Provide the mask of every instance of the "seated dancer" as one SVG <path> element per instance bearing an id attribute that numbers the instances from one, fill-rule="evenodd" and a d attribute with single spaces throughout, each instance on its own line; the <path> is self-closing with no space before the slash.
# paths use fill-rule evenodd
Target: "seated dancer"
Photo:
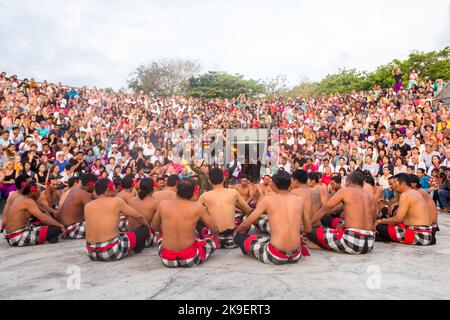
<path id="1" fill-rule="evenodd" d="M 22 196 L 16 198 L 10 206 L 8 210 L 8 216 L 6 220 L 5 230 L 6 232 L 5 237 L 10 246 L 21 247 L 44 244 L 46 242 L 57 243 L 60 233 L 64 235 L 66 231 L 64 226 L 60 223 L 52 218 L 44 214 L 38 207 L 36 203 L 41 194 L 34 181 L 30 181 L 21 189 Z M 30 225 L 30 219 L 33 217 L 47 225 L 43 226 L 38 226 Z"/>
<path id="2" fill-rule="evenodd" d="M 117 193 L 116 197 L 123 199 L 126 203 L 126 204 L 130 204 L 131 199 L 134 197 L 134 191 L 133 178 L 131 175 L 127 175 L 121 180 L 119 188 L 121 190 Z M 127 232 L 129 229 L 128 223 L 129 223 L 128 219 L 125 216 L 121 215 L 120 219 L 120 223 L 119 230 L 122 232 Z"/>
<path id="3" fill-rule="evenodd" d="M 237 190 L 224 188 L 224 176 L 222 170 L 218 168 L 212 168 L 209 173 L 209 181 L 213 187 L 213 191 L 206 192 L 201 195 L 198 201 L 201 204 L 206 207 L 206 208 L 219 230 L 220 249 L 232 249 L 237 247 L 233 240 L 233 234 L 236 228 L 235 221 L 235 211 L 237 206 L 245 215 L 250 214 L 252 210 L 246 201 L 241 196 Z M 210 231 L 203 225 L 199 223 L 197 231 L 203 236 Z"/>
<path id="4" fill-rule="evenodd" d="M 15 191 L 10 192 L 7 200 L 3 210 L 1 229 L 0 227 L 0 233 L 4 233 L 6 224 L 8 218 L 8 214 L 10 206 L 18 199 L 22 197 L 24 197 L 22 193 L 22 190 L 26 185 L 28 178 L 28 176 L 24 175 L 19 175 L 15 180 L 15 185 L 17 190 Z"/>
<path id="5" fill-rule="evenodd" d="M 49 177 L 47 184 L 47 188 L 41 193 L 40 197 L 37 201 L 38 206 L 40 207 L 42 211 L 47 213 L 54 218 L 58 211 L 58 206 L 60 199 L 61 193 L 57 189 L 58 184 L 58 180 L 53 177 Z"/>
<path id="6" fill-rule="evenodd" d="M 128 205 L 122 198 L 115 197 L 116 193 L 113 182 L 107 179 L 99 179 L 95 184 L 94 191 L 94 195 L 97 199 L 90 202 L 85 206 L 84 213 L 86 224 L 86 249 L 91 260 L 96 261 L 116 261 L 124 258 L 132 252 L 139 253 L 144 249 L 147 240 L 150 234 L 150 229 L 144 216 L 136 210 Z M 142 225 L 133 231 L 124 233 L 119 232 L 120 214 L 135 219 Z"/>
<path id="7" fill-rule="evenodd" d="M 176 200 L 177 196 L 176 197 L 177 191 L 177 184 L 179 180 L 179 179 L 178 175 L 173 174 L 175 175 L 170 175 L 167 180 L 167 185 L 165 189 L 161 191 L 156 192 L 153 194 L 153 198 L 159 203 L 162 201 L 167 200 Z"/>
<path id="8" fill-rule="evenodd" d="M 79 186 L 79 178 L 77 177 L 70 177 L 68 181 L 68 188 L 62 192 L 58 207 L 61 209 L 67 197 L 74 188 L 78 188 Z"/>
<path id="9" fill-rule="evenodd" d="M 285 171 L 280 171 L 272 177 L 272 182 L 275 195 L 267 195 L 259 202 L 255 211 L 236 229 L 235 234 L 234 241 L 241 249 L 244 255 L 249 255 L 266 264 L 272 264 L 277 265 L 297 263 L 303 255 L 308 255 L 307 251 L 302 244 L 301 231 L 309 232 L 308 228 L 301 230 L 301 225 L 307 226 L 311 225 L 307 216 L 304 212 L 304 200 L 300 197 L 289 194 L 289 190 L 291 183 L 291 176 Z M 252 235 L 241 234 L 265 212 L 267 213 L 271 230 L 271 237 Z"/>
<path id="10" fill-rule="evenodd" d="M 312 193 L 311 189 L 307 186 L 308 174 L 305 170 L 300 169 L 293 172 L 292 177 L 291 190 L 290 194 L 303 198 L 304 202 L 304 213 L 306 216 L 306 221 L 310 222 L 314 215 L 312 203 Z M 311 226 L 303 226 L 309 230 L 311 229 Z"/>
<path id="11" fill-rule="evenodd" d="M 257 184 L 255 190 L 256 190 L 256 194 L 254 195 L 255 199 L 253 199 L 257 202 L 261 200 L 264 196 L 274 194 L 274 192 L 271 185 L 271 179 L 270 175 L 265 175 L 263 178 L 263 183 Z"/>
<path id="12" fill-rule="evenodd" d="M 437 207 L 433 199 L 427 191 L 421 188 L 420 178 L 416 175 L 415 174 L 411 174 L 410 176 L 409 174 L 412 189 L 413 189 L 419 192 L 422 196 L 426 202 L 428 207 L 428 211 L 430 214 L 432 221 L 433 228 L 436 232 L 440 231 L 438 224 L 438 214 Z"/>
<path id="13" fill-rule="evenodd" d="M 84 208 L 89 202 L 93 200 L 93 195 L 94 187 L 97 177 L 92 174 L 84 174 L 81 178 L 81 185 L 77 187 L 72 188 L 56 217 L 58 221 L 65 225 L 67 232 L 63 239 L 84 239 L 86 236 L 86 223 L 84 217 Z"/>
<path id="14" fill-rule="evenodd" d="M 244 175 L 240 180 L 240 184 L 235 187 L 235 191 L 236 189 L 240 194 L 243 199 L 251 206 L 255 206 L 256 205 L 253 199 L 254 198 L 252 185 L 251 184 L 251 178 L 248 176 Z"/>
<path id="15" fill-rule="evenodd" d="M 344 220 L 342 219 L 343 209 L 342 205 L 338 205 L 330 214 L 325 217 L 321 219 L 320 224 L 324 227 L 335 229 L 339 229 L 344 223 Z M 332 195 L 335 195 L 338 191 L 342 189 L 342 178 L 340 174 L 332 176 L 329 187 L 332 191 Z M 317 227 L 319 226 L 314 226 Z"/>
<path id="16" fill-rule="evenodd" d="M 177 185 L 177 200 L 164 200 L 159 205 L 156 214 L 153 219 L 153 228 L 163 235 L 158 241 L 158 252 L 164 265 L 171 268 L 180 267 L 192 267 L 197 266 L 205 262 L 216 250 L 219 245 L 219 241 L 216 237 L 218 234 L 218 229 L 214 222 L 202 205 L 193 201 L 195 186 L 194 182 L 189 179 L 181 180 Z M 202 238 L 200 234 L 196 234 L 196 228 L 200 218 L 211 231 L 212 235 L 206 234 Z"/>
<path id="17" fill-rule="evenodd" d="M 339 205 L 343 204 L 343 218 L 346 223 L 337 230 L 322 227 L 313 229 L 311 233 L 307 234 L 308 241 L 307 242 L 309 248 L 316 249 L 325 249 L 350 254 L 365 254 L 372 251 L 375 239 L 375 235 L 373 228 L 377 215 L 377 208 L 374 197 L 363 189 L 364 181 L 364 176 L 362 172 L 358 171 L 354 171 L 347 177 L 347 187 L 340 190 L 315 214 L 312 220 L 313 225 L 318 221 L 328 214 Z"/>
<path id="18" fill-rule="evenodd" d="M 400 193 L 399 207 L 395 216 L 391 218 L 378 220 L 376 221 L 377 241 L 388 241 L 397 242 L 410 245 L 432 245 L 436 244 L 435 231 L 432 226 L 433 220 L 426 201 L 422 195 L 417 191 L 411 188 L 411 181 L 409 175 L 402 173 L 395 176 L 394 183 L 394 190 Z"/>
<path id="19" fill-rule="evenodd" d="M 138 211 L 146 218 L 148 225 L 151 225 L 153 218 L 157 208 L 158 202 L 152 197 L 154 189 L 154 180 L 150 178 L 145 178 L 141 180 L 140 179 L 137 197 L 131 198 L 129 205 Z M 128 227 L 131 232 L 140 226 L 139 222 L 133 218 L 130 217 Z M 156 245 L 156 240 L 158 236 L 152 229 L 151 234 L 152 238 L 149 238 L 145 246 L 148 247 L 152 245 Z"/>
<path id="20" fill-rule="evenodd" d="M 320 182 L 320 176 L 318 172 L 309 172 L 308 175 L 308 185 L 312 190 L 313 188 L 313 197 L 316 198 L 318 193 L 320 200 L 320 208 L 317 204 L 313 209 L 315 213 L 316 212 L 323 206 L 326 204 L 329 198 L 327 187 Z"/>

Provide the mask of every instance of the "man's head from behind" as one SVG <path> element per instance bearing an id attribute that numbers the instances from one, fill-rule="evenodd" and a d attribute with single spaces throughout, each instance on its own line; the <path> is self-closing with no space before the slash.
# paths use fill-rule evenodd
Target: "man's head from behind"
<path id="1" fill-rule="evenodd" d="M 108 179 L 98 179 L 95 184 L 95 186 L 94 190 L 97 197 L 103 196 L 110 197 L 114 197 L 116 194 L 116 189 L 114 183 Z"/>
<path id="2" fill-rule="evenodd" d="M 360 171 L 353 171 L 352 173 L 348 175 L 347 179 L 350 185 L 363 187 L 364 186 L 365 178 L 364 174 Z"/>
<path id="3" fill-rule="evenodd" d="M 177 175 L 173 174 L 175 175 L 170 175 L 167 180 L 167 187 L 171 188 L 176 187 L 179 181 L 179 179 L 178 175 Z"/>
<path id="4" fill-rule="evenodd" d="M 222 170 L 218 168 L 214 168 L 209 171 L 209 179 L 212 185 L 218 185 L 222 184 L 224 180 L 224 176 Z"/>
<path id="5" fill-rule="evenodd" d="M 296 184 L 302 185 L 306 185 L 308 181 L 308 173 L 304 170 L 300 169 L 293 172 L 292 177 L 292 181 L 293 185 L 298 185 Z"/>
<path id="6" fill-rule="evenodd" d="M 193 198 L 195 189 L 195 184 L 193 180 L 189 179 L 185 179 L 178 182 L 177 187 L 177 196 L 182 199 L 186 200 L 190 200 Z"/>
<path id="7" fill-rule="evenodd" d="M 88 192 L 92 193 L 94 190 L 95 182 L 97 181 L 97 177 L 94 174 L 90 173 L 86 173 L 81 176 L 81 183 L 83 187 L 83 188 L 87 189 Z"/>
<path id="8" fill-rule="evenodd" d="M 289 190 L 289 189 L 291 185 L 291 176 L 285 171 L 279 170 L 276 174 L 272 176 L 272 182 L 276 189 L 285 191 Z"/>

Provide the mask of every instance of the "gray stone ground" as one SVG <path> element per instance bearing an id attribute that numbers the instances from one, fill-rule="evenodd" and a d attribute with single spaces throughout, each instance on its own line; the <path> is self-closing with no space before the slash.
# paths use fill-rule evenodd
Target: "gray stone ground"
<path id="1" fill-rule="evenodd" d="M 162 266 L 155 248 L 147 249 L 139 255 L 129 257 L 122 261 L 114 263 L 95 263 L 90 261 L 85 252 L 84 241 L 63 241 L 59 244 L 25 248 L 11 248 L 0 236 L 0 299 L 185 299 L 203 300 L 212 299 L 360 299 L 450 299 L 450 216 L 440 214 L 441 231 L 438 235 L 438 245 L 430 247 L 416 247 L 391 244 L 377 243 L 373 253 L 365 256 L 353 256 L 313 250 L 311 257 L 306 257 L 298 265 L 282 266 L 268 266 L 241 254 L 240 250 L 219 250 L 205 265 L 192 269 L 168 269 Z M 68 289 L 67 284 L 71 284 L 69 272 L 73 266 L 79 267 L 82 287 L 78 290 Z M 375 272 L 380 269 L 380 288 L 376 290 Z"/>

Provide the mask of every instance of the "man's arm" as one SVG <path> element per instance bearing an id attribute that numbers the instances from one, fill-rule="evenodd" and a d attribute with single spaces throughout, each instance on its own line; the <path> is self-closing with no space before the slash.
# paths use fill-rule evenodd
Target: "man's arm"
<path id="1" fill-rule="evenodd" d="M 312 216 L 312 206 L 310 201 L 304 201 L 304 199 L 302 197 L 301 199 L 303 203 L 302 217 L 303 227 L 301 231 L 301 232 L 306 233 L 310 233 L 312 230 L 311 218 Z"/>
<path id="2" fill-rule="evenodd" d="M 36 202 L 38 206 L 46 212 L 54 216 L 58 214 L 58 211 L 54 209 L 49 206 L 44 194 L 43 192 Z"/>
<path id="3" fill-rule="evenodd" d="M 32 215 L 36 218 L 43 223 L 47 225 L 58 227 L 59 227 L 64 235 L 66 231 L 65 226 L 54 219 L 48 216 L 41 211 L 38 207 L 34 201 L 30 200 L 31 201 L 28 201 L 29 205 L 27 209 L 30 213 Z"/>
<path id="4" fill-rule="evenodd" d="M 213 220 L 211 216 L 208 214 L 207 210 L 204 206 L 200 205 L 199 208 L 200 212 L 199 216 L 200 218 L 206 226 L 211 232 L 213 236 L 214 237 L 218 237 L 219 233 L 219 230 L 216 224 Z"/>
<path id="5" fill-rule="evenodd" d="M 258 204 L 256 209 L 253 212 L 253 213 L 248 216 L 248 218 L 243 221 L 240 226 L 238 226 L 235 232 L 235 234 L 237 234 L 245 231 L 255 222 L 266 212 L 267 207 L 265 199 L 262 199 Z"/>
<path id="6" fill-rule="evenodd" d="M 399 207 L 396 215 L 393 217 L 386 219 L 381 219 L 376 221 L 375 223 L 375 227 L 379 224 L 396 225 L 403 222 L 406 217 L 409 210 L 410 203 L 408 200 L 407 195 L 401 195 L 400 198 Z"/>
<path id="7" fill-rule="evenodd" d="M 313 225 L 320 221 L 322 218 L 329 214 L 336 207 L 343 202 L 343 198 L 345 191 L 345 189 L 341 189 L 329 200 L 326 202 L 318 212 L 316 212 L 311 220 L 311 224 Z"/>
<path id="8" fill-rule="evenodd" d="M 117 199 L 120 205 L 120 210 L 123 215 L 127 217 L 132 218 L 136 220 L 142 225 L 149 227 L 147 221 L 143 215 L 138 211 L 132 207 L 128 205 L 125 201 L 121 199 Z"/>
<path id="9" fill-rule="evenodd" d="M 161 228 L 162 219 L 161 218 L 160 210 L 157 208 L 154 216 L 152 222 L 152 226 L 155 231 L 160 232 L 162 231 Z"/>
<path id="10" fill-rule="evenodd" d="M 236 191 L 237 197 L 237 204 L 239 209 L 241 209 L 244 214 L 248 216 L 252 211 L 251 207 L 249 205 L 242 197 L 239 193 L 240 192 Z"/>

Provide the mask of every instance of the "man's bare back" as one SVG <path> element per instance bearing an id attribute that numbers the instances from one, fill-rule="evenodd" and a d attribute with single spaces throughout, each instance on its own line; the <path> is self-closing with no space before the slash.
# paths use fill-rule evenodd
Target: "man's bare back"
<path id="1" fill-rule="evenodd" d="M 167 189 L 153 193 L 153 197 L 157 203 L 159 203 L 165 200 L 176 200 L 176 193 L 174 190 L 168 189 Z"/>
<path id="2" fill-rule="evenodd" d="M 65 201 L 59 211 L 56 217 L 58 221 L 59 221 L 66 226 L 68 226 L 84 221 L 84 208 L 89 202 L 93 200 L 92 194 L 84 190 L 80 187 L 75 187 L 67 196 Z"/>
<path id="3" fill-rule="evenodd" d="M 152 220 L 157 208 L 158 203 L 154 198 L 150 197 L 146 197 L 146 198 L 142 200 L 138 197 L 133 197 L 130 201 L 129 205 L 141 213 L 146 219 L 149 225 L 151 225 Z M 129 230 L 133 230 L 139 227 L 140 225 L 138 221 L 130 217 L 128 227 Z"/>
<path id="4" fill-rule="evenodd" d="M 235 227 L 235 211 L 237 206 L 246 214 L 250 214 L 251 209 L 247 202 L 243 199 L 238 191 L 230 189 L 226 189 L 222 187 L 205 193 L 199 198 L 198 202 L 205 206 L 219 230 L 219 232 L 223 232 L 227 230 L 233 230 Z"/>
<path id="5" fill-rule="evenodd" d="M 204 222 L 211 231 L 214 236 L 217 236 L 217 229 L 211 218 L 204 207 L 199 203 L 183 199 L 178 199 L 174 200 L 165 200 L 160 203 L 158 207 L 157 212 L 153 220 L 153 225 L 156 231 L 161 231 L 163 235 L 163 240 L 162 245 L 164 249 L 175 251 L 181 251 L 191 246 L 195 241 L 195 229 L 200 219 Z"/>
<path id="6" fill-rule="evenodd" d="M 399 208 L 397 212 L 397 216 L 402 219 L 404 224 L 408 226 L 431 226 L 433 222 L 431 216 L 429 212 L 429 208 L 426 201 L 422 195 L 418 191 L 411 189 L 407 190 L 409 191 L 404 192 L 400 195 L 400 199 Z"/>
<path id="7" fill-rule="evenodd" d="M 362 230 L 373 231 L 377 213 L 377 209 L 373 195 L 370 194 L 361 187 L 355 185 L 340 189 L 315 216 L 312 223 L 316 222 L 322 218 L 324 212 L 329 212 L 340 204 L 343 203 L 343 218 L 345 222 L 345 229 L 349 228 Z"/>
<path id="8" fill-rule="evenodd" d="M 307 217 L 307 221 L 311 221 L 315 212 L 313 211 L 312 198 L 312 192 L 310 188 L 309 189 L 306 185 L 301 187 L 300 187 L 293 189 L 292 189 L 290 193 L 295 196 L 297 196 L 303 199 L 304 201 L 304 213 Z M 304 226 L 306 230 L 304 231 L 306 232 L 310 232 L 311 226 Z M 316 225 L 319 226 L 319 223 Z"/>
<path id="9" fill-rule="evenodd" d="M 119 235 L 119 229 L 120 213 L 128 217 L 134 218 L 141 221 L 141 225 L 147 224 L 143 216 L 137 211 L 131 207 L 122 199 L 118 197 L 102 197 L 88 203 L 85 207 L 84 214 L 87 226 L 86 231 L 86 241 L 89 243 L 100 243 L 112 240 Z"/>
<path id="10" fill-rule="evenodd" d="M 130 202 L 133 197 L 133 190 L 122 190 L 115 196 L 119 198 L 120 198 L 126 202 L 128 204 L 130 204 Z"/>

